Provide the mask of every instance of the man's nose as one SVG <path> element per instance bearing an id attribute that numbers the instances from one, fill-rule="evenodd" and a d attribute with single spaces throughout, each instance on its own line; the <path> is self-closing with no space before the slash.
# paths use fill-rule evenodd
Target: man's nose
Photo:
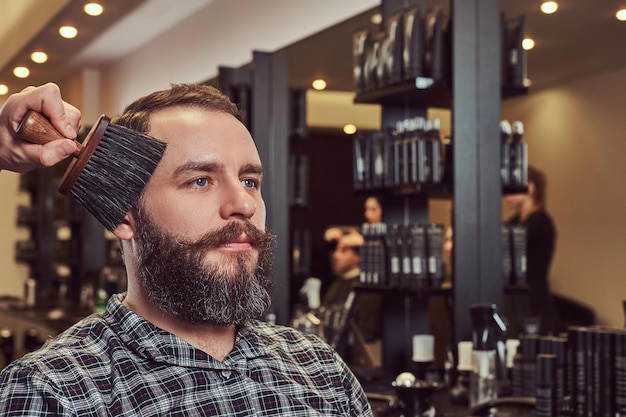
<path id="1" fill-rule="evenodd" d="M 235 183 L 229 184 L 224 191 L 223 201 L 221 206 L 220 213 L 223 218 L 228 219 L 236 218 L 243 219 L 250 219 L 255 213 L 257 209 L 257 200 L 252 193 L 257 192 L 245 187 L 239 180 Z"/>

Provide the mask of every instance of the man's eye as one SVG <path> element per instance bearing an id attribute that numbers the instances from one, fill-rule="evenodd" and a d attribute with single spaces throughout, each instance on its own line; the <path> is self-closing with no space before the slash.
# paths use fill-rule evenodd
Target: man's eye
<path id="1" fill-rule="evenodd" d="M 208 180 L 205 178 L 197 178 L 199 179 L 195 179 L 193 183 L 194 185 L 200 187 L 204 187 L 208 184 Z"/>
<path id="2" fill-rule="evenodd" d="M 254 188 L 257 186 L 258 182 L 252 179 L 243 179 L 242 182 L 243 185 L 248 188 Z"/>

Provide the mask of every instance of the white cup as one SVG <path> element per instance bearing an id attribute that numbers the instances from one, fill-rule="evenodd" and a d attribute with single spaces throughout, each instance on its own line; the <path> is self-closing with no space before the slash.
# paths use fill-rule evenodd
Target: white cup
<path id="1" fill-rule="evenodd" d="M 472 362 L 473 342 L 469 341 L 462 341 L 458 343 L 458 362 L 457 369 L 460 371 L 470 371 L 473 369 Z"/>
<path id="2" fill-rule="evenodd" d="M 413 350 L 413 355 L 412 360 L 415 362 L 432 362 L 434 359 L 434 336 L 426 334 L 421 334 L 419 335 L 414 335 L 412 340 Z"/>

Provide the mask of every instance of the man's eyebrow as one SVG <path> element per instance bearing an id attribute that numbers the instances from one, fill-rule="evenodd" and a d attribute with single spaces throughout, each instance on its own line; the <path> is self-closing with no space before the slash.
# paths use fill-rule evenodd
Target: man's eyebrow
<path id="1" fill-rule="evenodd" d="M 245 164 L 240 170 L 240 174 L 254 174 L 263 175 L 263 167 L 258 164 L 254 164 L 250 163 L 252 164 Z"/>
<path id="2" fill-rule="evenodd" d="M 175 176 L 181 175 L 185 173 L 196 171 L 211 172 L 218 172 L 226 170 L 223 164 L 213 161 L 189 161 L 176 168 L 173 174 Z M 240 174 L 254 174 L 263 175 L 263 167 L 259 164 L 250 163 L 242 166 L 240 170 Z"/>
<path id="3" fill-rule="evenodd" d="M 181 175 L 188 172 L 192 171 L 196 171 L 215 172 L 224 170 L 224 166 L 220 163 L 208 161 L 189 161 L 176 168 L 172 175 L 176 176 Z"/>

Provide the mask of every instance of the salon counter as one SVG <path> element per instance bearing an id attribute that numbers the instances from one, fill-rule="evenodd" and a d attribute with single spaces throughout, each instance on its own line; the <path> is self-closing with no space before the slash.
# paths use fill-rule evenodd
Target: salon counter
<path id="1" fill-rule="evenodd" d="M 529 417 L 534 416 L 535 404 L 534 398 L 522 397 L 524 398 L 505 397 L 472 409 L 467 405 L 453 404 L 449 387 L 442 385 L 430 395 L 430 400 L 435 412 L 435 417 L 479 417 L 483 416 L 506 417 Z M 360 378 L 361 383 L 370 401 L 375 417 L 399 417 L 405 415 L 403 404 L 400 400 L 396 388 L 392 386 L 393 377 L 383 377 L 379 376 L 375 378 Z M 432 414 L 423 414 L 430 416 Z"/>
<path id="2" fill-rule="evenodd" d="M 47 339 L 54 336 L 63 331 L 90 313 L 81 309 L 67 308 L 35 308 L 25 307 L 20 299 L 9 297 L 1 297 L 0 302 L 0 356 L 0 369 L 4 368 L 10 361 L 20 357 L 29 351 L 37 348 Z"/>

